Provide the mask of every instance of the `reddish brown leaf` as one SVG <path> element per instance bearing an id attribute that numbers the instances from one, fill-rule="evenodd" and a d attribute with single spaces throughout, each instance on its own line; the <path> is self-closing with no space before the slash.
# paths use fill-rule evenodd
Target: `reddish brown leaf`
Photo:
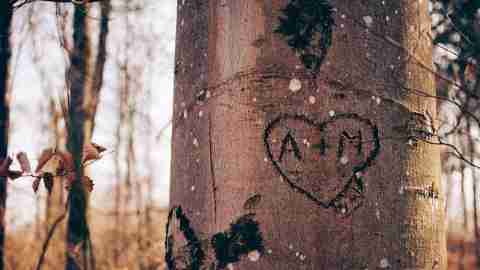
<path id="1" fill-rule="evenodd" d="M 48 148 L 43 150 L 39 158 L 38 157 L 38 162 L 37 166 L 35 170 L 35 173 L 38 173 L 49 160 L 53 157 L 55 153 L 53 149 L 52 148 Z"/>
<path id="2" fill-rule="evenodd" d="M 35 193 L 38 191 L 39 186 L 41 179 L 40 177 L 36 177 L 32 184 L 32 187 Z"/>
<path id="3" fill-rule="evenodd" d="M 47 190 L 50 195 L 53 189 L 54 183 L 54 178 L 53 174 L 49 173 L 43 173 L 42 176 L 44 185 Z"/>
<path id="4" fill-rule="evenodd" d="M 91 143 L 87 143 L 84 145 L 83 152 L 83 162 L 89 161 L 92 160 L 96 160 L 100 158 L 100 153 L 98 149 Z"/>
<path id="5" fill-rule="evenodd" d="M 16 156 L 17 159 L 20 164 L 20 166 L 23 172 L 29 174 L 31 173 L 31 167 L 27 154 L 24 152 L 19 152 Z"/>
<path id="6" fill-rule="evenodd" d="M 94 183 L 92 179 L 86 176 L 84 176 L 82 180 L 83 180 L 83 184 L 85 188 L 88 192 L 92 192 L 94 187 Z"/>
<path id="7" fill-rule="evenodd" d="M 60 151 L 56 153 L 61 157 L 62 163 L 62 169 L 67 172 L 70 172 L 74 170 L 74 163 L 72 155 L 69 152 L 65 151 Z"/>
<path id="8" fill-rule="evenodd" d="M 21 171 L 11 170 L 9 171 L 8 172 L 8 178 L 12 180 L 14 180 L 22 176 L 23 174 L 23 172 Z"/>
<path id="9" fill-rule="evenodd" d="M 96 148 L 99 153 L 102 153 L 108 149 L 102 146 L 92 142 L 92 144 L 91 142 L 92 146 Z"/>
<path id="10" fill-rule="evenodd" d="M 87 176 L 83 176 L 82 179 L 82 183 L 86 191 L 91 192 L 92 192 L 94 187 L 94 183 L 92 179 Z M 67 177 L 66 181 L 65 182 L 65 189 L 70 190 L 71 187 L 75 178 L 73 177 Z M 73 172 L 72 174 L 68 174 L 70 175 L 74 175 Z"/>

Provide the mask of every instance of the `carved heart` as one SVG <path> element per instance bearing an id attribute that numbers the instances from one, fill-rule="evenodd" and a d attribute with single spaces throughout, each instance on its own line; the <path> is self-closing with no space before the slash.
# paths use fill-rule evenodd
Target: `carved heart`
<path id="1" fill-rule="evenodd" d="M 353 189 L 359 194 L 363 193 L 363 181 L 359 175 L 370 167 L 380 151 L 380 142 L 377 128 L 371 121 L 353 113 L 335 115 L 324 122 L 318 122 L 303 115 L 291 115 L 287 114 L 279 116 L 269 123 L 264 134 L 264 140 L 268 156 L 275 168 L 292 188 L 324 208 L 335 206 L 337 201 L 346 196 L 349 190 Z"/>

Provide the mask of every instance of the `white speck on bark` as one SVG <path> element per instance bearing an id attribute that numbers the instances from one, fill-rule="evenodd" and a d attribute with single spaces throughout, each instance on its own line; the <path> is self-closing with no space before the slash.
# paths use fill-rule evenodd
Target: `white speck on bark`
<path id="1" fill-rule="evenodd" d="M 370 16 L 364 16 L 363 19 L 367 27 L 371 27 L 373 23 L 373 18 Z"/>
<path id="2" fill-rule="evenodd" d="M 199 146 L 199 143 L 196 137 L 195 139 L 194 137 L 193 144 L 196 148 L 197 147 Z"/>
<path id="3" fill-rule="evenodd" d="M 293 92 L 297 92 L 298 91 L 302 88 L 302 84 L 301 81 L 295 78 L 291 80 L 289 85 L 289 89 Z"/>
<path id="4" fill-rule="evenodd" d="M 380 262 L 379 268 L 380 267 L 382 269 L 390 268 L 391 266 L 387 258 L 383 258 Z"/>

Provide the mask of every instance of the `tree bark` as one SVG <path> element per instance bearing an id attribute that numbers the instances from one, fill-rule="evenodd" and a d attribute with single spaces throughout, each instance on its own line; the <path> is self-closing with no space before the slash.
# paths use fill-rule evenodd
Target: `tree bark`
<path id="1" fill-rule="evenodd" d="M 10 41 L 10 35 L 13 13 L 12 15 L 13 10 L 9 1 L 1 1 L 0 6 L 0 160 L 6 159 L 8 154 L 9 114 L 9 65 L 12 51 Z M 5 260 L 4 248 L 5 242 L 5 217 L 7 193 L 7 178 L 3 177 L 0 177 L 0 270 L 4 270 Z"/>
<path id="2" fill-rule="evenodd" d="M 425 142 L 428 132 L 427 115 L 436 115 L 436 101 L 424 95 L 435 95 L 432 72 L 431 43 L 428 39 L 430 27 L 426 1 L 333 1 L 330 7 L 327 1 L 274 0 L 260 1 L 212 0 L 208 1 L 179 1 L 176 46 L 175 85 L 170 212 L 166 240 L 166 260 L 170 269 L 329 269 L 446 269 L 446 242 L 444 232 L 444 199 L 441 190 L 439 149 Z M 313 41 L 304 36 L 313 31 Z M 302 21 L 313 21 L 301 29 Z"/>

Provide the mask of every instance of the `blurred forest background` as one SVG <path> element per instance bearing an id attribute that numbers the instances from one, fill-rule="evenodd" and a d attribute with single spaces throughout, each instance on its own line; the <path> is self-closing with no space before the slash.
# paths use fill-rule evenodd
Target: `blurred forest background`
<path id="1" fill-rule="evenodd" d="M 91 120 L 93 129 L 92 139 L 86 137 L 84 143 L 93 142 L 106 148 L 100 159 L 90 164 L 86 169 L 95 185 L 90 194 L 88 216 L 97 269 L 164 269 L 163 238 L 168 200 L 171 119 L 173 94 L 173 71 L 176 10 L 176 1 L 136 0 L 109 0 L 85 5 L 34 1 L 14 9 L 10 38 L 12 50 L 9 79 L 10 123 L 9 157 L 22 151 L 26 152 L 34 168 L 44 149 L 51 148 L 66 150 L 67 134 L 62 107 L 66 105 L 66 91 L 75 80 L 69 73 L 75 72 L 71 66 L 72 55 L 78 54 L 86 60 L 85 79 L 92 109 L 85 118 L 86 125 Z M 36 269 L 44 246 L 55 223 L 65 212 L 67 193 L 60 177 L 55 177 L 53 189 L 50 195 L 42 183 L 36 193 L 32 189 L 33 177 L 9 181 L 6 217 L 5 269 Z M 63 219 L 53 232 L 41 269 L 64 269 L 67 219 Z M 85 33 L 85 47 L 80 51 L 75 36 Z M 86 19 L 73 22 L 78 13 Z"/>
<path id="2" fill-rule="evenodd" d="M 91 109 L 85 120 L 94 133 L 86 138 L 86 143 L 93 142 L 106 148 L 99 159 L 89 164 L 87 170 L 95 185 L 89 197 L 88 219 L 97 269 L 137 269 L 144 270 L 165 269 L 163 247 L 169 185 L 170 129 L 173 94 L 176 0 L 106 0 L 85 5 L 32 1 L 15 7 L 10 36 L 13 55 L 10 60 L 9 85 L 10 129 L 9 156 L 25 151 L 33 162 L 48 148 L 66 149 L 67 132 L 64 120 L 65 94 L 72 81 L 72 54 L 86 60 L 86 67 L 84 76 L 91 101 Z M 452 156 L 450 148 L 443 152 L 443 174 L 449 229 L 449 269 L 480 269 L 479 181 L 480 175 L 480 71 L 477 67 L 480 62 L 480 0 L 431 0 L 431 13 L 433 24 L 434 61 L 436 66 L 439 114 L 437 118 L 443 141 L 452 145 L 457 152 Z M 36 269 L 43 251 L 47 251 L 42 263 L 44 269 L 62 269 L 64 264 L 66 225 L 64 221 L 57 222 L 64 213 L 67 192 L 56 177 L 50 194 L 42 184 L 37 192 L 32 191 L 33 178 L 20 178 L 8 184 L 6 219 L 5 269 Z M 75 35 L 84 35 L 86 47 L 77 47 Z M 84 17 L 80 22 L 73 19 L 77 16 Z"/>

